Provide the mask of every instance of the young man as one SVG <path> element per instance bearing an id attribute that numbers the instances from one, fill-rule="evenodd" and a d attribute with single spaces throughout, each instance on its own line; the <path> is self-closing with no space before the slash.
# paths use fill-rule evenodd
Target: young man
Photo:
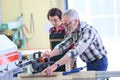
<path id="1" fill-rule="evenodd" d="M 107 53 L 100 37 L 96 29 L 93 27 L 89 25 L 85 22 L 81 22 L 79 18 L 78 14 L 75 10 L 71 9 L 72 10 L 69 10 L 63 14 L 63 18 L 62 18 L 64 25 L 65 23 L 65 28 L 68 32 L 69 34 L 67 36 L 62 42 L 55 46 L 55 48 L 50 52 L 46 51 L 42 56 L 48 58 L 59 54 L 63 54 L 61 53 L 68 48 L 73 42 L 74 44 L 74 48 L 73 48 L 68 51 L 67 52 L 64 57 L 63 57 L 59 60 L 55 62 L 56 63 L 52 65 L 44 70 L 42 71 L 45 72 L 48 76 L 52 75 L 52 72 L 58 68 L 60 66 L 72 60 L 75 60 L 78 55 L 84 62 L 86 62 L 88 72 L 89 70 L 102 71 L 106 71 L 108 66 L 108 62 L 106 54 L 107 54 Z"/>
<path id="2" fill-rule="evenodd" d="M 49 37 L 50 41 L 52 39 L 63 39 L 65 35 L 65 26 L 62 21 L 62 11 L 60 9 L 56 8 L 51 8 L 48 12 L 47 16 L 48 20 L 52 23 L 53 26 L 49 29 Z M 53 43 L 51 47 L 51 49 L 53 49 L 55 45 L 59 43 L 61 41 L 54 43 Z"/>
<path id="3" fill-rule="evenodd" d="M 51 46 L 51 50 L 53 50 L 56 45 L 62 41 L 67 33 L 66 32 L 65 28 L 65 24 L 63 24 L 62 19 L 62 11 L 58 8 L 51 8 L 48 12 L 47 16 L 48 20 L 52 23 L 53 26 L 49 29 L 49 37 Z M 49 59 L 52 61 L 56 61 L 60 59 L 60 58 L 64 56 L 67 50 L 65 51 L 61 54 L 54 56 Z M 65 71 L 65 65 L 63 65 L 61 66 L 54 71 Z M 71 64 L 71 68 L 73 68 L 73 65 L 74 61 L 72 61 Z M 69 47 L 72 48 L 72 45 Z"/>

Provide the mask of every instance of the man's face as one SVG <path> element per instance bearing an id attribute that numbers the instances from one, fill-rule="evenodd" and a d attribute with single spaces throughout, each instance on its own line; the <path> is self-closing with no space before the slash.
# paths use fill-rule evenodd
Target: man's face
<path id="1" fill-rule="evenodd" d="M 60 22 L 60 20 L 58 16 L 49 16 L 49 20 L 52 24 L 54 27 L 58 27 Z"/>
<path id="2" fill-rule="evenodd" d="M 67 16 L 65 16 L 62 18 L 64 25 L 65 23 L 65 29 L 70 33 L 74 32 L 76 29 L 75 20 L 69 20 L 71 19 Z"/>

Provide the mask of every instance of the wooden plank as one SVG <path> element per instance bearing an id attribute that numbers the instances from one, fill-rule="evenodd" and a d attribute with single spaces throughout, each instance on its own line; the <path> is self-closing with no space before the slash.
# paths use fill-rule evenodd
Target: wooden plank
<path id="1" fill-rule="evenodd" d="M 71 67 L 70 62 L 69 62 L 65 64 L 65 71 L 70 71 L 71 69 L 70 65 Z"/>
<path id="2" fill-rule="evenodd" d="M 51 77 L 47 77 L 46 74 L 42 73 L 34 74 L 24 74 L 26 73 L 22 74 L 19 74 L 18 77 L 20 80 L 49 80 L 47 79 L 52 80 L 72 80 L 72 77 L 68 76 L 62 76 L 62 73 L 60 72 L 54 72 L 52 76 Z"/>
<path id="3" fill-rule="evenodd" d="M 81 78 L 81 80 L 85 79 L 83 80 L 91 79 L 95 79 L 96 75 L 95 71 L 84 71 L 76 73 L 65 75 L 63 77 L 62 72 L 54 72 L 52 76 L 50 78 L 49 76 L 49 80 L 70 80 L 75 79 L 73 80 L 78 79 L 80 80 Z M 21 79 L 22 80 L 35 80 L 33 79 L 38 80 L 48 80 L 48 77 L 43 73 L 38 73 L 40 74 L 19 74 L 19 76 Z"/>
<path id="4" fill-rule="evenodd" d="M 36 75 L 30 74 L 19 74 L 19 80 L 49 80 L 47 79 L 52 80 L 98 80 L 96 79 L 101 78 L 116 77 L 120 77 L 120 71 L 80 71 L 82 72 L 74 73 L 66 75 L 64 75 L 63 77 L 62 72 L 54 72 L 52 77 L 46 77 L 44 73 L 34 74 Z"/>

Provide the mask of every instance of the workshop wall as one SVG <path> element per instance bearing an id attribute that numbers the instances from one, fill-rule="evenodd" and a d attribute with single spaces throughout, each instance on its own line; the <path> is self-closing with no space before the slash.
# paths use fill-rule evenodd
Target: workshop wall
<path id="1" fill-rule="evenodd" d="M 1 8 L 2 14 L 2 23 L 5 23 L 10 22 L 17 19 L 18 17 L 19 15 L 20 17 L 20 0 L 9 0 L 11 1 L 7 0 L 1 0 L 1 4 L 2 2 L 1 6 L 2 10 Z"/>
<path id="2" fill-rule="evenodd" d="M 47 13 L 49 9 L 53 7 L 57 7 L 61 9 L 63 9 L 62 3 L 64 2 L 61 0 L 10 0 L 12 1 L 6 0 L 2 0 L 2 22 L 6 22 L 15 20 L 19 16 L 22 14 L 23 14 L 23 22 L 25 26 L 25 27 L 24 31 L 26 36 L 28 39 L 28 44 L 26 48 L 32 49 L 37 48 L 48 49 L 50 48 L 49 39 L 49 35 L 47 31 L 48 27 L 49 20 L 48 22 L 47 17 Z M 31 29 L 30 27 L 31 25 Z"/>

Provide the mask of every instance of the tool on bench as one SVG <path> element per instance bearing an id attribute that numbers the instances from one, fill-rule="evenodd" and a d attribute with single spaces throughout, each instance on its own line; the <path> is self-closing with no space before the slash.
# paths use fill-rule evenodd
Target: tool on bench
<path id="1" fill-rule="evenodd" d="M 87 66 L 84 67 L 76 68 L 69 71 L 65 71 L 61 74 L 65 75 L 73 73 L 79 72 L 85 68 Z"/>
<path id="2" fill-rule="evenodd" d="M 35 74 L 34 73 L 42 72 L 42 70 L 43 70 L 51 64 L 54 62 L 52 60 L 51 62 L 47 59 L 43 59 L 41 56 L 42 52 L 40 51 L 33 53 L 33 59 L 29 60 L 26 62 L 21 63 L 16 66 L 23 67 L 24 67 L 31 64 L 34 71 L 31 73 Z"/>

